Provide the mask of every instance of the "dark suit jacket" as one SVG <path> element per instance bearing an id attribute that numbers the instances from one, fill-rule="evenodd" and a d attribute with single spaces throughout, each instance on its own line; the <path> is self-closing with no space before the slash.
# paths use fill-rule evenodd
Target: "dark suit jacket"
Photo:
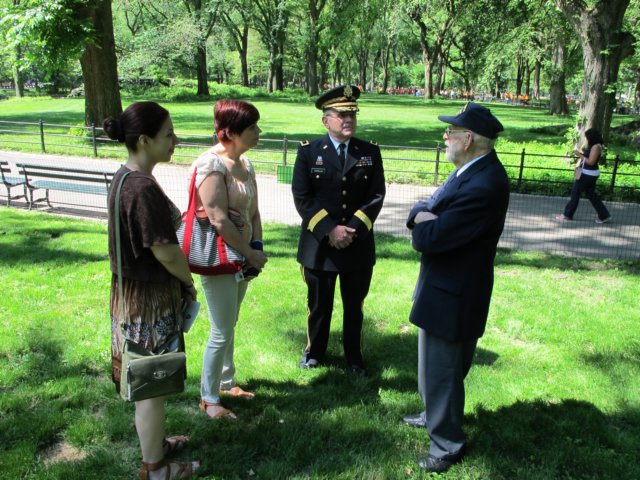
<path id="1" fill-rule="evenodd" d="M 297 259 L 306 268 L 327 271 L 352 271 L 373 265 L 375 261 L 375 250 L 373 225 L 381 209 L 385 194 L 385 182 L 381 154 L 377 145 L 354 138 L 350 139 L 344 170 L 341 165 L 330 137 L 327 135 L 310 143 L 304 141 L 299 148 L 293 174 L 292 189 L 295 206 L 302 219 Z M 327 234 L 337 225 L 345 225 L 355 229 L 358 235 L 349 247 L 339 250 L 329 246 Z"/>
<path id="2" fill-rule="evenodd" d="M 482 337 L 485 328 L 493 285 L 494 260 L 498 241 L 503 229 L 509 198 L 509 185 L 507 175 L 495 152 L 491 151 L 450 183 L 433 206 L 432 213 L 438 215 L 437 219 L 420 223 L 413 227 L 413 220 L 419 211 L 425 210 L 424 202 L 420 202 L 411 210 L 407 225 L 412 229 L 412 246 L 422 254 L 420 272 L 414 294 L 414 301 L 409 320 L 428 333 L 451 342 L 462 341 Z"/>

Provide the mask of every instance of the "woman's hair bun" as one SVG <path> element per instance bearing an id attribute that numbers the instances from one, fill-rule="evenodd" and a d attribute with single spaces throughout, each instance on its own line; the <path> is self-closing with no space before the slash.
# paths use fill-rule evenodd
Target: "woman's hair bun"
<path id="1" fill-rule="evenodd" d="M 103 129 L 109 138 L 116 140 L 121 143 L 125 143 L 126 136 L 122 122 L 119 120 L 109 117 L 103 121 Z"/>

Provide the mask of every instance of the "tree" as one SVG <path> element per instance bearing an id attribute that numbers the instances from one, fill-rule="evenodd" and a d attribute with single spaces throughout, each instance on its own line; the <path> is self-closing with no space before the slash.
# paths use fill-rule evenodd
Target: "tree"
<path id="1" fill-rule="evenodd" d="M 111 5 L 111 0 L 93 0 L 88 2 L 87 7 L 79 12 L 80 18 L 88 19 L 92 27 L 94 34 L 93 40 L 86 43 L 84 50 L 80 59 L 83 74 L 85 94 L 85 121 L 87 125 L 101 125 L 103 120 L 108 116 L 119 116 L 122 112 L 122 106 L 119 88 Z"/>
<path id="2" fill-rule="evenodd" d="M 80 59 L 85 87 L 85 124 L 100 124 L 108 116 L 117 116 L 122 112 L 122 108 L 119 90 L 111 7 L 111 0 L 46 0 L 38 2 L 23 2 L 12 13 L 5 15 L 4 21 L 10 22 L 14 27 L 8 34 L 11 44 L 36 44 L 37 48 L 25 53 L 25 60 L 32 63 L 37 63 L 50 73 L 54 73 L 72 56 Z"/>
<path id="3" fill-rule="evenodd" d="M 265 47 L 269 52 L 269 64 L 268 83 L 267 87 L 269 92 L 284 89 L 284 74 L 283 67 L 285 47 L 285 43 L 287 35 L 287 26 L 290 14 L 289 3 L 287 0 L 254 0 L 253 4 L 254 8 L 254 26 L 259 33 L 262 41 Z"/>
<path id="4" fill-rule="evenodd" d="M 422 58 L 424 66 L 424 75 L 425 97 L 432 99 L 434 94 L 432 82 L 434 69 L 438 61 L 442 61 L 445 40 L 456 14 L 456 5 L 455 0 L 423 1 L 410 0 L 407 5 L 409 17 L 415 22 L 419 29 L 419 35 L 422 52 Z"/>
<path id="5" fill-rule="evenodd" d="M 196 46 L 196 65 L 197 87 L 197 95 L 209 96 L 207 64 L 207 51 L 206 44 L 218 20 L 221 6 L 217 0 L 183 0 L 184 5 L 189 15 L 192 17 L 195 27 L 199 34 Z"/>
<path id="6" fill-rule="evenodd" d="M 241 84 L 244 86 L 249 86 L 248 58 L 248 42 L 251 19 L 250 13 L 251 5 L 251 0 L 231 0 L 229 3 L 229 9 L 222 9 L 222 14 L 224 23 L 229 33 L 237 52 L 238 52 L 241 65 Z"/>
<path id="7" fill-rule="evenodd" d="M 608 138 L 613 110 L 615 106 L 616 84 L 621 61 L 633 52 L 632 45 L 635 37 L 622 29 L 624 14 L 631 0 L 597 0 L 591 8 L 584 0 L 555 0 L 558 8 L 564 13 L 580 40 L 583 52 L 584 76 L 580 109 L 578 128 L 580 135 L 588 128 L 598 128 L 606 142 Z"/>

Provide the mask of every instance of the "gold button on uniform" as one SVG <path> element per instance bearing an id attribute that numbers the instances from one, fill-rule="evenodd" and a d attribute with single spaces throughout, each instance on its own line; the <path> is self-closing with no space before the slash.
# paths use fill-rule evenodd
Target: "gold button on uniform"
<path id="1" fill-rule="evenodd" d="M 343 182 L 346 181 L 346 176 L 343 176 L 342 179 Z"/>
<path id="2" fill-rule="evenodd" d="M 343 196 L 346 196 L 347 195 L 347 191 L 345 190 L 343 190 L 342 193 Z"/>
<path id="3" fill-rule="evenodd" d="M 346 209 L 347 207 L 346 203 L 345 205 L 344 203 L 342 206 L 343 209 Z"/>

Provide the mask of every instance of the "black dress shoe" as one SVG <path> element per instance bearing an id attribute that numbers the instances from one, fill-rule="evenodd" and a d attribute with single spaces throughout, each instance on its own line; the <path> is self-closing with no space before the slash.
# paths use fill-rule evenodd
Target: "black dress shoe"
<path id="1" fill-rule="evenodd" d="M 366 376 L 366 371 L 365 367 L 361 365 L 353 364 L 354 365 L 349 365 L 349 369 L 352 374 L 360 376 Z"/>
<path id="2" fill-rule="evenodd" d="M 305 369 L 309 369 L 316 368 L 320 365 L 318 360 L 314 359 L 307 359 L 303 358 L 299 363 L 299 368 Z"/>
<path id="3" fill-rule="evenodd" d="M 436 473 L 442 473 L 448 470 L 449 468 L 462 459 L 465 453 L 465 447 L 463 446 L 457 454 L 444 457 L 436 457 L 430 454 L 423 458 L 419 459 L 418 464 L 421 468 L 429 472 Z"/>
<path id="4" fill-rule="evenodd" d="M 425 412 L 422 412 L 414 415 L 410 415 L 403 417 L 404 423 L 412 427 L 421 428 L 426 428 L 427 425 Z"/>

